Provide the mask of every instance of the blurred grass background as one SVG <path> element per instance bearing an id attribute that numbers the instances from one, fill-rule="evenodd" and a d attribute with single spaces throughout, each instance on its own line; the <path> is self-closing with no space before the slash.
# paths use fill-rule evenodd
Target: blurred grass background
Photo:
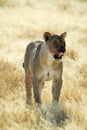
<path id="1" fill-rule="evenodd" d="M 87 51 L 87 0 L 43 0 L 45 1 L 38 0 L 0 0 L 0 129 L 3 130 L 62 130 L 87 130 L 87 115 L 86 117 L 87 109 Z M 29 108 L 26 107 L 25 100 L 26 96 L 24 81 L 24 71 L 22 65 L 24 57 L 25 49 L 28 43 L 33 40 L 39 39 L 43 39 L 43 34 L 46 30 L 52 33 L 60 34 L 65 31 L 67 32 L 66 45 L 67 43 L 67 51 L 65 56 L 63 60 L 64 67 L 63 78 L 63 85 L 61 94 L 60 98 L 60 102 L 57 108 L 54 108 L 51 104 L 52 95 L 51 92 L 51 82 L 46 82 L 45 86 L 43 89 L 42 97 L 43 103 L 43 113 L 33 103 L 33 106 Z"/>

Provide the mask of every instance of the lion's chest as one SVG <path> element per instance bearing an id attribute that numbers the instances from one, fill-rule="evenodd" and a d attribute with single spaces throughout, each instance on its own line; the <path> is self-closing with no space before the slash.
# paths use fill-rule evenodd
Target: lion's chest
<path id="1" fill-rule="evenodd" d="M 48 68 L 43 69 L 41 73 L 40 74 L 40 79 L 44 81 L 48 81 L 53 79 L 59 76 L 58 75 L 58 74 L 56 70 L 52 70 L 54 69 L 51 67 L 46 67 Z"/>
<path id="2" fill-rule="evenodd" d="M 55 72 L 51 70 L 49 71 L 47 71 L 42 74 L 43 80 L 50 80 L 54 78 L 55 76 Z"/>

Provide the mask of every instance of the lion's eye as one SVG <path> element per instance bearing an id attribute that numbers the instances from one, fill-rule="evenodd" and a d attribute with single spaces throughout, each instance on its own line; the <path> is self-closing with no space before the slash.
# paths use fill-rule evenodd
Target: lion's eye
<path id="1" fill-rule="evenodd" d="M 57 42 L 54 42 L 54 45 L 57 46 L 58 45 Z"/>

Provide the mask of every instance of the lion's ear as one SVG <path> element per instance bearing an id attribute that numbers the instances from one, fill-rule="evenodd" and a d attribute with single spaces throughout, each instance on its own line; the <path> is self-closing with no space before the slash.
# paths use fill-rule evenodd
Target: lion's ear
<path id="1" fill-rule="evenodd" d="M 67 32 L 65 32 L 60 35 L 62 38 L 65 38 L 67 34 Z"/>
<path id="2" fill-rule="evenodd" d="M 44 38 L 44 39 L 46 42 L 51 39 L 51 33 L 47 32 L 46 32 L 43 34 Z"/>

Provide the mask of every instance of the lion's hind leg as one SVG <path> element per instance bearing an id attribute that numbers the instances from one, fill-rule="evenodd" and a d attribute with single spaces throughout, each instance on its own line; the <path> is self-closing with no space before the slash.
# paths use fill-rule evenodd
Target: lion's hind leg
<path id="1" fill-rule="evenodd" d="M 26 103 L 30 105 L 32 104 L 32 77 L 30 71 L 29 70 L 25 72 L 25 79 L 26 93 Z"/>

